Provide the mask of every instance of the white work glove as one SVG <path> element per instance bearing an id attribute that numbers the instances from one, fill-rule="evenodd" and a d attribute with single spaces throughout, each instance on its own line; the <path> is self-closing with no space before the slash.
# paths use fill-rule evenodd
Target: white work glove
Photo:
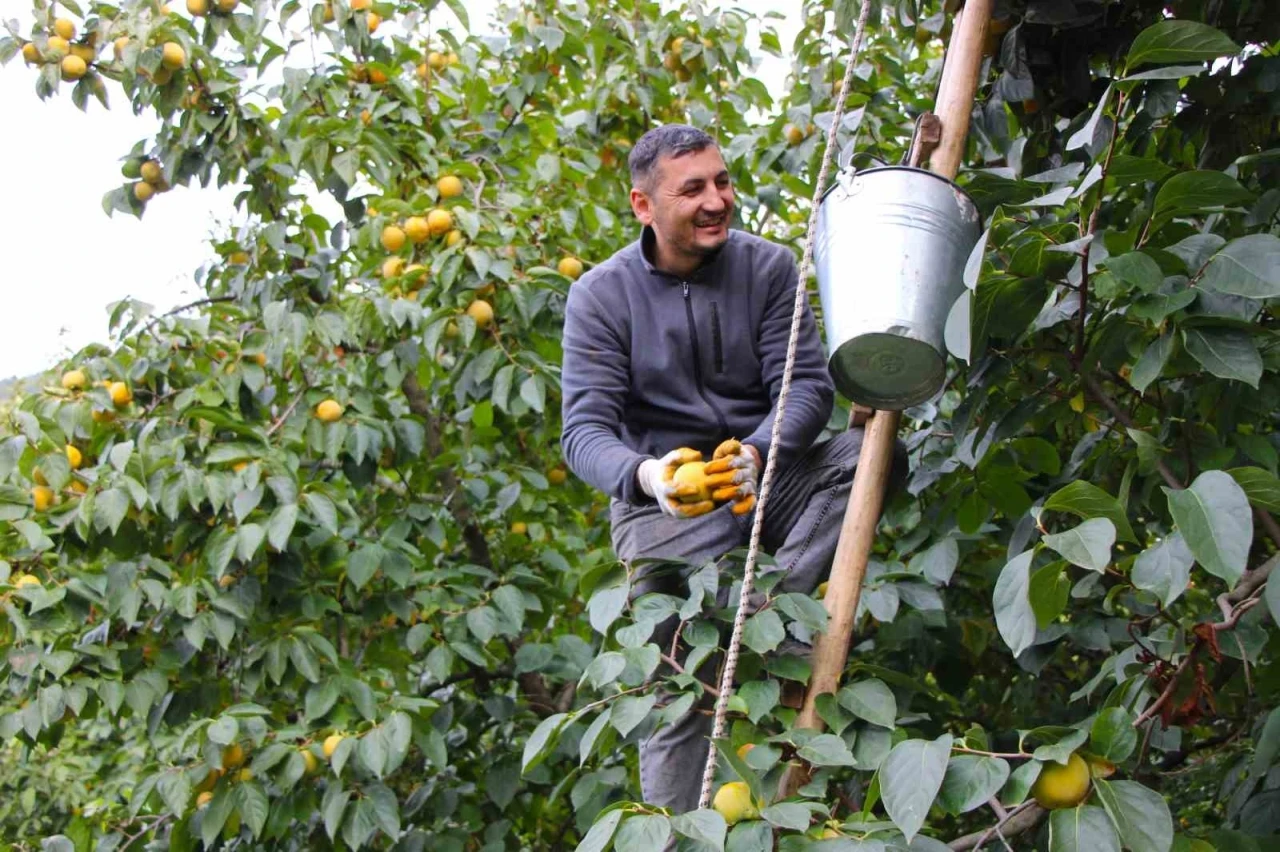
<path id="1" fill-rule="evenodd" d="M 679 448 L 668 453 L 661 458 L 644 460 L 637 471 L 637 480 L 642 490 L 656 501 L 664 513 L 677 518 L 695 517 L 711 511 L 716 507 L 712 500 L 683 502 L 699 493 L 695 485 L 679 485 L 672 480 L 675 472 L 682 464 L 700 461 L 702 456 L 699 451 L 688 448 Z"/>
<path id="2" fill-rule="evenodd" d="M 760 473 L 756 454 L 752 449 L 735 439 L 730 439 L 721 443 L 714 452 L 712 461 L 706 465 L 707 483 L 711 487 L 713 500 L 718 503 L 733 501 L 732 512 L 739 515 L 749 513 L 755 504 L 756 483 Z"/>

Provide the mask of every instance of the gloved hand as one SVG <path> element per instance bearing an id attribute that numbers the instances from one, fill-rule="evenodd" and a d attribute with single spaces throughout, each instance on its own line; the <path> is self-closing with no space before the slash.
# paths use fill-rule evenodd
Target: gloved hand
<path id="1" fill-rule="evenodd" d="M 682 502 L 699 494 L 696 485 L 674 483 L 673 477 L 677 468 L 686 463 L 701 461 L 702 455 L 699 451 L 688 448 L 678 448 L 657 459 L 646 459 L 637 470 L 637 480 L 642 490 L 655 499 L 664 513 L 676 518 L 691 518 L 710 512 L 716 507 L 712 500 Z"/>
<path id="2" fill-rule="evenodd" d="M 706 465 L 707 483 L 712 490 L 712 500 L 721 503 L 733 500 L 732 512 L 739 515 L 749 513 L 755 504 L 756 482 L 760 473 L 755 453 L 736 439 L 728 439 L 720 444 L 714 452 L 712 461 Z"/>

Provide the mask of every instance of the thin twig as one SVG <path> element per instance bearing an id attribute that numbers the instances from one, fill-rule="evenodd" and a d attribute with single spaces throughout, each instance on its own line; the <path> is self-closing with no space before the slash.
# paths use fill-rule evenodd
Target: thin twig
<path id="1" fill-rule="evenodd" d="M 192 308 L 210 304 L 236 301 L 234 296 L 219 296 L 199 299 L 190 303 L 174 308 L 166 313 L 160 315 L 156 317 L 143 328 L 139 334 L 145 333 L 163 319 L 185 311 Z"/>
<path id="2" fill-rule="evenodd" d="M 266 432 L 266 437 L 270 437 L 281 428 L 284 423 L 297 407 L 304 396 L 311 387 L 304 384 L 304 386 L 284 411 L 272 424 Z"/>

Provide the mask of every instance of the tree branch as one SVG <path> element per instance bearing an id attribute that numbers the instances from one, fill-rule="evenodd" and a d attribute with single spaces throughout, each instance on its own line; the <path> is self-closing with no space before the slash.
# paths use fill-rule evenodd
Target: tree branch
<path id="1" fill-rule="evenodd" d="M 1086 372 L 1082 376 L 1082 380 L 1089 393 L 1114 417 L 1127 428 L 1136 428 L 1128 413 L 1124 411 L 1106 391 L 1094 376 Z M 1163 460 L 1157 458 L 1156 469 L 1169 487 L 1180 490 L 1185 487 Z"/>
<path id="2" fill-rule="evenodd" d="M 1029 800 L 1006 814 L 1004 818 L 984 831 L 972 833 L 952 841 L 948 846 L 956 852 L 965 852 L 979 849 L 994 834 L 999 832 L 1002 837 L 1016 836 L 1035 827 L 1048 812 L 1033 801 Z"/>

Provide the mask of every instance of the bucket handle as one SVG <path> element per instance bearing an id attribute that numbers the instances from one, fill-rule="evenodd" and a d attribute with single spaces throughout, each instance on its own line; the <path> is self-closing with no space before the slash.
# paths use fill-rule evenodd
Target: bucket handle
<path id="1" fill-rule="evenodd" d="M 839 168 L 842 172 L 851 169 L 854 161 L 861 158 L 869 159 L 877 163 L 881 166 L 888 166 L 888 162 L 879 157 L 864 151 L 855 151 L 847 149 L 842 151 L 839 157 Z"/>

